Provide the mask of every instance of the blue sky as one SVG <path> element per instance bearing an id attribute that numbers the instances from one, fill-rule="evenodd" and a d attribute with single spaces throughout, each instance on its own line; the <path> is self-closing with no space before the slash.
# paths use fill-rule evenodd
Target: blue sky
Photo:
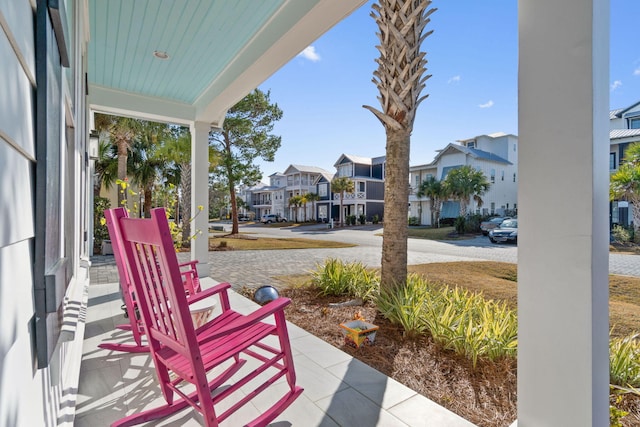
<path id="1" fill-rule="evenodd" d="M 431 3 L 438 9 L 432 16 L 427 29 L 435 32 L 423 42 L 422 49 L 427 52 L 427 74 L 432 74 L 423 93 L 430 95 L 418 108 L 411 141 L 411 165 L 432 162 L 437 150 L 457 140 L 495 132 L 517 133 L 517 0 L 482 2 L 475 0 L 448 0 Z M 276 102 L 283 111 L 283 117 L 275 126 L 274 133 L 283 137 L 274 162 L 259 162 L 266 183 L 270 174 L 283 171 L 291 164 L 317 166 L 335 172 L 333 165 L 342 153 L 371 157 L 385 155 L 385 130 L 372 113 L 361 107 L 365 104 L 379 108 L 377 87 L 371 81 L 378 53 L 375 20 L 370 17 L 371 1 L 333 28 L 261 85 L 261 90 L 271 90 L 271 102 Z M 611 0 L 610 109 L 625 107 L 640 101 L 640 46 L 637 42 L 637 29 L 640 7 L 640 0 Z"/>

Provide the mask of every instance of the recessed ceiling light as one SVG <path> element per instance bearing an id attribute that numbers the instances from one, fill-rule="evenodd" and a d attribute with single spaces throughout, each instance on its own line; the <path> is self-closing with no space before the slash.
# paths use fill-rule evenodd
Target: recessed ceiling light
<path id="1" fill-rule="evenodd" d="M 153 52 L 154 57 L 164 60 L 169 59 L 169 55 L 166 52 L 162 51 L 157 51 L 157 50 Z"/>

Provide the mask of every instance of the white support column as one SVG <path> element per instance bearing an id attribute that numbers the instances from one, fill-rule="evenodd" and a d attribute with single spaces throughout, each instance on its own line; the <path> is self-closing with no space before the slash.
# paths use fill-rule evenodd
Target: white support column
<path id="1" fill-rule="evenodd" d="M 192 167 L 191 188 L 192 192 L 191 205 L 192 216 L 198 214 L 198 206 L 203 206 L 203 212 L 196 216 L 191 229 L 193 234 L 197 229 L 203 233 L 191 242 L 191 259 L 200 261 L 198 265 L 198 273 L 200 277 L 206 277 L 210 275 L 210 267 L 208 261 L 208 238 L 209 234 L 208 230 L 209 214 L 208 182 L 209 158 L 208 153 L 209 133 L 211 129 L 211 124 L 204 122 L 194 122 L 190 128 L 192 141 L 191 146 L 191 157 Z"/>
<path id="2" fill-rule="evenodd" d="M 518 356 L 518 426 L 608 426 L 608 160 L 609 133 L 608 128 L 609 0 L 519 0 L 519 227 L 518 282 L 519 343 Z"/>

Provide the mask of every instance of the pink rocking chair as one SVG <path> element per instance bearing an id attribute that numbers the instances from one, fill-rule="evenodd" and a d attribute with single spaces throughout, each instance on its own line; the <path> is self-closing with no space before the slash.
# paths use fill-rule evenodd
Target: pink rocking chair
<path id="1" fill-rule="evenodd" d="M 142 321 L 138 312 L 138 304 L 135 296 L 135 292 L 126 263 L 121 234 L 117 218 L 128 217 L 127 211 L 123 208 L 105 210 L 104 212 L 118 270 L 122 294 L 125 304 L 126 316 L 129 320 L 128 324 L 117 325 L 116 328 L 132 332 L 135 344 L 119 343 L 114 342 L 102 343 L 97 347 L 109 350 L 134 353 L 149 352 L 149 347 L 141 341 L 144 334 Z M 188 300 L 190 304 L 197 302 L 229 287 L 228 285 L 218 285 L 222 288 L 217 287 L 202 293 L 196 265 L 199 261 L 192 261 L 180 264 L 185 293 L 189 296 Z M 222 300 L 223 309 L 229 309 L 228 302 L 225 295 Z"/>
<path id="2" fill-rule="evenodd" d="M 267 410 L 246 426 L 265 426 L 279 415 L 304 391 L 297 385 L 284 311 L 290 300 L 282 297 L 265 305 L 248 315 L 242 315 L 228 308 L 222 314 L 197 329 L 192 322 L 180 270 L 174 250 L 164 209 L 152 209 L 152 219 L 133 219 L 113 214 L 121 233 L 125 259 L 129 268 L 150 350 L 166 405 L 126 417 L 116 422 L 112 426 L 129 426 L 167 416 L 190 405 L 202 415 L 206 426 L 215 426 L 283 377 L 288 385 L 286 392 Z M 239 371 L 246 361 L 240 357 L 252 357 L 259 365 L 231 384 L 226 382 Z M 223 400 L 229 401 L 229 409 L 218 414 L 214 407 Z M 212 378 L 207 376 L 216 367 L 224 370 Z M 182 387 L 189 384 L 196 390 L 189 393 Z M 212 391 L 220 387 L 216 394 L 212 398 Z M 234 393 L 242 387 L 242 393 Z M 273 322 L 264 322 L 269 317 Z"/>

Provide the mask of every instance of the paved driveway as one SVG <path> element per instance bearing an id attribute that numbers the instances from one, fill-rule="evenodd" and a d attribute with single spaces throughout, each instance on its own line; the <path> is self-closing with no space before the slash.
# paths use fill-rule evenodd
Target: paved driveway
<path id="1" fill-rule="evenodd" d="M 318 225 L 287 228 L 275 228 L 258 225 L 242 225 L 241 231 L 261 236 L 280 237 L 298 237 L 354 243 L 358 245 L 350 248 L 328 249 L 280 250 L 210 252 L 211 275 L 215 280 L 227 281 L 236 286 L 253 286 L 269 284 L 270 278 L 282 275 L 302 274 L 311 271 L 319 263 L 323 263 L 326 258 L 334 257 L 349 261 L 359 261 L 369 266 L 380 267 L 382 238 L 379 234 L 383 231 L 380 226 L 371 226 L 329 229 L 325 226 Z M 437 241 L 418 239 L 409 239 L 408 261 L 410 265 L 435 262 L 490 260 L 513 263 L 517 263 L 517 247 L 513 245 L 498 245 L 490 243 L 486 237 L 479 236 L 473 239 L 456 241 Z M 610 254 L 610 273 L 640 277 L 640 257 L 635 255 Z"/>

